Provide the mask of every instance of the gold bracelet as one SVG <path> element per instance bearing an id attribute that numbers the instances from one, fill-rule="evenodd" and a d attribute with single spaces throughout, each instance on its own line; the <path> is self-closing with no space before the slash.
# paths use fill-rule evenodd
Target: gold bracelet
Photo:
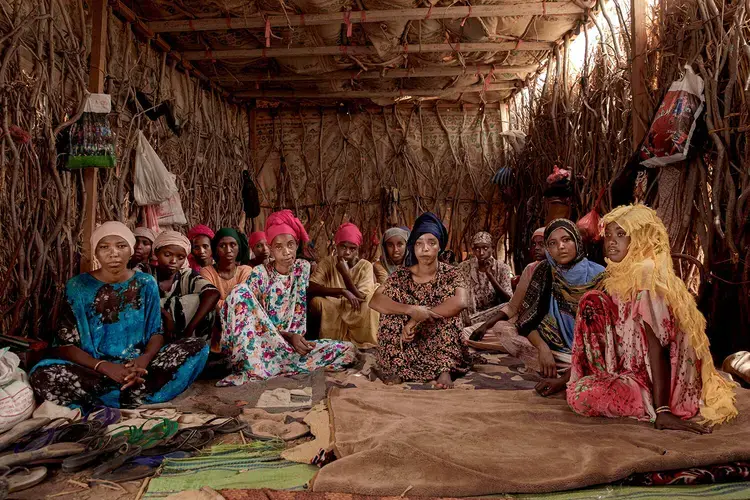
<path id="1" fill-rule="evenodd" d="M 101 364 L 106 362 L 107 361 L 104 360 L 100 361 L 95 365 L 94 370 L 96 372 L 98 372 L 98 368 Z"/>
<path id="2" fill-rule="evenodd" d="M 663 413 L 667 413 L 667 412 L 671 413 L 671 410 L 669 406 L 661 406 L 657 408 L 656 407 L 655 413 L 658 414 Z"/>

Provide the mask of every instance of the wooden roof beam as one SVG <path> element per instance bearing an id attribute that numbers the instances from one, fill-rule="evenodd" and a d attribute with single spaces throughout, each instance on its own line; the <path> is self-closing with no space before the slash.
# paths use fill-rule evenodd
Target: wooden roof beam
<path id="1" fill-rule="evenodd" d="M 237 49 L 188 51 L 183 52 L 184 58 L 189 61 L 206 60 L 223 60 L 254 58 L 296 57 L 317 56 L 343 56 L 347 55 L 368 56 L 377 56 L 378 52 L 371 46 L 325 46 L 281 48 Z M 397 54 L 448 52 L 465 52 L 480 51 L 484 52 L 519 51 L 545 51 L 550 50 L 555 46 L 554 42 L 521 41 L 517 42 L 452 43 L 424 44 L 414 44 L 395 46 L 392 51 Z"/>
<path id="2" fill-rule="evenodd" d="M 394 98 L 410 96 L 417 97 L 443 97 L 452 96 L 464 93 L 476 93 L 486 91 L 499 91 L 515 89 L 517 87 L 512 83 L 496 83 L 485 86 L 477 85 L 444 89 L 403 89 L 396 91 L 349 91 L 329 92 L 307 91 L 268 90 L 246 91 L 237 92 L 233 94 L 236 98 L 294 98 L 317 99 L 344 99 L 367 98 Z"/>
<path id="3" fill-rule="evenodd" d="M 308 74 L 276 75 L 269 73 L 263 73 L 257 72 L 217 77 L 211 77 L 215 82 L 223 84 L 254 82 L 286 82 L 332 80 L 365 80 L 407 78 L 468 76 L 481 75 L 486 77 L 492 73 L 496 74 L 513 73 L 531 73 L 537 70 L 537 65 L 505 66 L 477 65 L 462 67 L 431 67 L 400 69 L 387 69 L 380 71 L 371 71 L 349 70 L 335 71 L 319 74 Z"/>
<path id="4" fill-rule="evenodd" d="M 211 31 L 241 29 L 265 29 L 267 19 L 271 28 L 278 27 L 314 26 L 332 24 L 376 23 L 394 21 L 433 19 L 457 19 L 483 17 L 559 15 L 584 14 L 584 9 L 572 1 L 538 1 L 524 2 L 520 0 L 515 4 L 460 6 L 384 10 L 350 11 L 319 14 L 274 14 L 265 16 L 261 14 L 243 17 L 184 20 L 156 21 L 148 23 L 149 29 L 155 33 L 168 32 Z"/>

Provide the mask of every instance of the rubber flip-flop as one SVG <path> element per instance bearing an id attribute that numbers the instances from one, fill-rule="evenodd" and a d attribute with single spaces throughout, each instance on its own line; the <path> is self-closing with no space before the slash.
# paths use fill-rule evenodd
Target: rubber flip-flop
<path id="1" fill-rule="evenodd" d="M 125 450 L 115 455 L 114 457 L 98 466 L 92 471 L 92 478 L 97 479 L 102 479 L 102 476 L 106 475 L 111 472 L 120 467 L 135 457 L 140 456 L 143 450 L 140 446 L 125 445 L 128 447 Z"/>
<path id="2" fill-rule="evenodd" d="M 62 463 L 62 470 L 65 472 L 75 472 L 84 468 L 99 457 L 110 453 L 114 453 L 127 444 L 127 436 L 102 436 L 95 442 L 89 443 L 88 447 L 83 453 L 65 458 Z"/>
<path id="3" fill-rule="evenodd" d="M 119 409 L 102 406 L 98 406 L 94 408 L 95 409 L 83 418 L 83 422 L 96 420 L 103 422 L 104 426 L 112 425 L 118 423 L 121 419 L 121 413 Z"/>
<path id="4" fill-rule="evenodd" d="M 17 445 L 14 450 L 16 453 L 20 452 L 36 450 L 55 443 L 64 442 L 80 442 L 85 444 L 103 432 L 105 428 L 102 421 L 95 420 L 93 421 L 72 423 L 44 431 L 27 443 Z"/>
<path id="5" fill-rule="evenodd" d="M 180 459 L 192 457 L 195 454 L 187 451 L 176 451 L 164 455 L 146 456 L 140 456 L 133 459 L 130 463 L 134 464 L 150 466 L 151 467 L 158 467 L 166 459 Z"/>
<path id="6" fill-rule="evenodd" d="M 29 469 L 22 467 L 15 467 L 4 474 L 4 477 L 8 484 L 8 492 L 11 493 L 21 491 L 37 485 L 43 481 L 47 476 L 48 472 L 47 468 L 42 466 Z"/>
<path id="7" fill-rule="evenodd" d="M 241 420 L 235 417 L 222 417 L 218 416 L 212 418 L 197 428 L 209 429 L 218 434 L 229 434 L 238 432 L 248 427 L 248 423 Z M 224 420 L 218 423 L 213 422 Z"/>
<path id="8" fill-rule="evenodd" d="M 45 459 L 54 459 L 82 453 L 86 449 L 85 445 L 78 443 L 55 443 L 40 449 L 18 453 L 11 453 L 0 457 L 0 466 L 4 466 L 11 467 L 17 465 L 21 465 Z"/>
<path id="9" fill-rule="evenodd" d="M 117 483 L 132 481 L 143 479 L 154 475 L 157 469 L 158 468 L 152 466 L 133 463 L 130 463 L 123 465 L 112 471 L 98 476 L 94 476 L 95 479 Z"/>
<path id="10" fill-rule="evenodd" d="M 211 442 L 214 438 L 214 434 L 213 430 L 200 428 L 188 428 L 181 431 L 169 440 L 162 444 L 146 450 L 141 454 L 144 456 L 151 456 L 162 455 L 178 451 L 194 451 L 199 449 Z"/>
<path id="11" fill-rule="evenodd" d="M 15 426 L 1 435 L 0 436 L 0 451 L 1 451 L 16 443 L 24 437 L 50 423 L 52 421 L 48 418 L 32 418 L 15 425 Z"/>

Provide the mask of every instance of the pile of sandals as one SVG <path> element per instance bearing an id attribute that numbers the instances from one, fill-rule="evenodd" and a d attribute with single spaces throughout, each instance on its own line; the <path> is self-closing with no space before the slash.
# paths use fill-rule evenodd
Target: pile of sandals
<path id="1" fill-rule="evenodd" d="M 68 419 L 33 418 L 18 424 L 0 436 L 0 500 L 5 499 L 8 494 L 32 487 L 40 483 L 47 477 L 49 467 L 58 463 L 64 472 L 78 472 L 93 466 L 91 478 L 104 481 L 119 482 L 137 480 L 152 476 L 165 458 L 188 458 L 213 440 L 216 435 L 243 431 L 249 424 L 236 418 L 215 417 L 201 425 L 180 430 L 178 422 L 165 418 L 150 419 L 140 426 L 123 425 L 108 432 L 109 427 L 120 422 L 121 416 L 119 409 L 101 408 L 91 413 L 81 421 L 73 422 Z"/>

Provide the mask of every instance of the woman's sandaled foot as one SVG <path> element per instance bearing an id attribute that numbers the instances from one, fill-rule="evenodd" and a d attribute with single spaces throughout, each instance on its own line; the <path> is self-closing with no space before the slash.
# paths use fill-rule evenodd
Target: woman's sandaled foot
<path id="1" fill-rule="evenodd" d="M 444 372 L 435 380 L 435 386 L 440 389 L 452 389 L 454 386 L 453 380 L 452 380 L 449 372 Z"/>

